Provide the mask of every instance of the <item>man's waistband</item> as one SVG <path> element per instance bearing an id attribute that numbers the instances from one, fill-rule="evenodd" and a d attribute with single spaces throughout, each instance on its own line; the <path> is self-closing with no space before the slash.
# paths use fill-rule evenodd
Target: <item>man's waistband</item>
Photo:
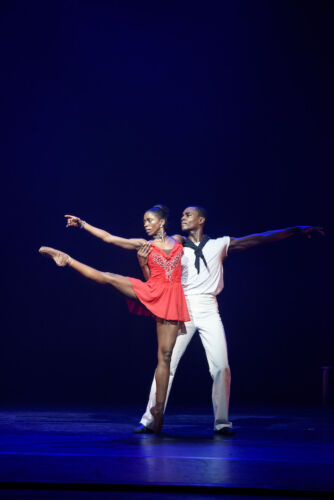
<path id="1" fill-rule="evenodd" d="M 190 301 L 205 302 L 215 302 L 218 300 L 217 299 L 216 295 L 212 294 L 203 294 L 205 293 L 199 294 L 186 294 L 185 292 L 185 295 L 186 299 Z"/>

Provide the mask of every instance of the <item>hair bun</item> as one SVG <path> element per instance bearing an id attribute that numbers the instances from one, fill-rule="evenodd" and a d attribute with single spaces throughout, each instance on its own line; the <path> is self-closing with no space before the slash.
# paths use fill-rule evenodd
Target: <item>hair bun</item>
<path id="1" fill-rule="evenodd" d="M 167 206 L 161 204 L 157 204 L 152 207 L 154 209 L 160 210 L 163 215 L 163 217 L 167 219 L 169 215 L 169 210 Z"/>

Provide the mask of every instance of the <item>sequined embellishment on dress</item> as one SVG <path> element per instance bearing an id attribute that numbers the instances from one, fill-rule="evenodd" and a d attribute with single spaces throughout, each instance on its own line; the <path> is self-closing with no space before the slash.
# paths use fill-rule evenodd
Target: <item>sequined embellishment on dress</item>
<path id="1" fill-rule="evenodd" d="M 174 270 L 178 265 L 180 261 L 182 256 L 182 252 L 179 252 L 172 258 L 170 260 L 165 258 L 159 254 L 154 253 L 152 256 L 152 259 L 154 262 L 165 270 L 166 279 L 170 281 L 171 283 L 173 280 L 173 274 Z"/>

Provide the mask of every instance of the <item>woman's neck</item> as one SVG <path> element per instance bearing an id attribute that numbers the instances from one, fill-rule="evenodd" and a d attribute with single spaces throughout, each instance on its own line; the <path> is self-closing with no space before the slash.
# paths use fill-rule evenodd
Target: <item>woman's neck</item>
<path id="1" fill-rule="evenodd" d="M 167 235 L 164 231 L 156 233 L 153 237 L 153 240 L 156 242 L 163 243 L 161 244 L 165 243 L 165 242 L 168 237 Z"/>

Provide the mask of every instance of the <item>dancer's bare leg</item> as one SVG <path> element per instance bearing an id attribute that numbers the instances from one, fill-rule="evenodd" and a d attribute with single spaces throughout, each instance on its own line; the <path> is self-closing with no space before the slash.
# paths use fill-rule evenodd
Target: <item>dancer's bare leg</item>
<path id="1" fill-rule="evenodd" d="M 155 374 L 156 386 L 156 405 L 151 410 L 151 412 L 154 417 L 154 429 L 155 433 L 160 433 L 163 423 L 163 417 L 170 373 L 170 363 L 173 350 L 176 340 L 179 326 L 177 321 L 169 321 L 161 319 L 157 319 L 158 356 L 158 363 Z"/>
<path id="2" fill-rule="evenodd" d="M 78 272 L 83 276 L 96 282 L 102 284 L 108 284 L 112 286 L 128 297 L 133 299 L 137 298 L 134 292 L 130 281 L 127 277 L 107 272 L 102 272 L 80 262 L 74 259 L 67 254 L 58 250 L 48 247 L 41 247 L 39 251 L 40 253 L 53 259 L 57 265 L 63 267 L 67 266 L 72 268 Z"/>
<path id="3" fill-rule="evenodd" d="M 150 411 L 154 417 L 154 432 L 159 433 L 162 427 L 164 410 L 170 373 L 170 363 L 173 350 L 176 341 L 179 325 L 177 321 L 170 321 L 158 318 L 156 322 L 157 328 L 158 350 L 158 363 L 155 374 L 156 384 L 156 405 Z M 53 259 L 57 265 L 62 267 L 69 266 L 85 277 L 101 284 L 108 284 L 112 286 L 128 297 L 133 299 L 137 298 L 132 288 L 130 280 L 126 277 L 107 272 L 101 272 L 74 259 L 65 253 L 58 250 L 47 247 L 40 247 L 40 253 Z"/>

